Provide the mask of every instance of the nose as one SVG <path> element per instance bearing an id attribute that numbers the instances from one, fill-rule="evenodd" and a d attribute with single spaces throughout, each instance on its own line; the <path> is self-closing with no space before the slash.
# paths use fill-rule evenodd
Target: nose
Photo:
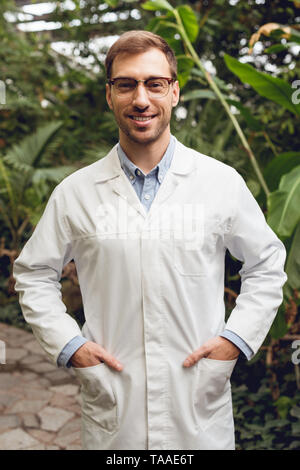
<path id="1" fill-rule="evenodd" d="M 134 92 L 132 99 L 132 104 L 137 107 L 143 109 L 149 106 L 149 97 L 145 87 L 143 83 L 139 82 Z"/>

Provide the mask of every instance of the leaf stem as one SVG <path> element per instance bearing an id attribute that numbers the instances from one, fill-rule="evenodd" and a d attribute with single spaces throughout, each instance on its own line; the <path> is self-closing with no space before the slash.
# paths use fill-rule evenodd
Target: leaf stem
<path id="1" fill-rule="evenodd" d="M 191 43 L 187 35 L 179 14 L 177 10 L 174 8 L 173 13 L 177 22 L 179 31 L 185 44 L 195 63 L 203 73 L 207 80 L 207 81 L 219 99 L 226 111 L 233 124 L 242 143 L 249 157 L 258 179 L 267 197 L 270 193 L 270 192 L 258 164 L 256 159 L 244 134 L 235 116 L 231 111 L 229 106 L 220 90 L 213 79 L 209 73 L 205 68 Z"/>

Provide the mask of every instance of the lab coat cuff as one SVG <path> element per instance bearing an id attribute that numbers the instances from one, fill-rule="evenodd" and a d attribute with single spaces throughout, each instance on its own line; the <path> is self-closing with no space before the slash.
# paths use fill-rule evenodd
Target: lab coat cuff
<path id="1" fill-rule="evenodd" d="M 248 360 L 250 360 L 254 354 L 252 350 L 244 340 L 239 336 L 235 333 L 230 330 L 225 329 L 223 333 L 219 335 L 229 340 L 233 343 L 241 350 Z"/>
<path id="2" fill-rule="evenodd" d="M 73 354 L 84 344 L 88 341 L 87 339 L 81 336 L 76 336 L 72 339 L 71 339 L 63 349 L 60 354 L 57 360 L 57 362 L 58 366 L 70 368 L 71 366 L 71 362 L 70 360 Z"/>

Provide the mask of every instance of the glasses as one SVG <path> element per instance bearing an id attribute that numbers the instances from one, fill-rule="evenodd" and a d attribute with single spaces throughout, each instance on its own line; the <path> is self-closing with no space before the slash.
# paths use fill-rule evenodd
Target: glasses
<path id="1" fill-rule="evenodd" d="M 139 82 L 143 83 L 149 97 L 156 98 L 161 98 L 167 95 L 169 91 L 170 85 L 172 83 L 176 80 L 172 78 L 158 77 L 152 77 L 145 80 L 137 80 L 133 78 L 121 77 L 107 81 L 109 84 L 114 86 L 115 91 L 117 95 L 122 96 L 130 96 L 137 87 Z"/>

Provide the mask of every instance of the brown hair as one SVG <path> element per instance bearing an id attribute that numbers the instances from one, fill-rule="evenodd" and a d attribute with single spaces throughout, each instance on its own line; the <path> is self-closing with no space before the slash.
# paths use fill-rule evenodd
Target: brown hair
<path id="1" fill-rule="evenodd" d="M 107 54 L 105 62 L 105 66 L 107 78 L 110 80 L 113 61 L 117 55 L 122 53 L 135 54 L 142 53 L 152 48 L 157 48 L 164 53 L 169 64 L 170 65 L 171 75 L 173 79 L 177 79 L 177 61 L 174 52 L 165 40 L 160 36 L 148 31 L 140 30 L 132 30 L 122 34 L 116 42 L 112 45 Z"/>

